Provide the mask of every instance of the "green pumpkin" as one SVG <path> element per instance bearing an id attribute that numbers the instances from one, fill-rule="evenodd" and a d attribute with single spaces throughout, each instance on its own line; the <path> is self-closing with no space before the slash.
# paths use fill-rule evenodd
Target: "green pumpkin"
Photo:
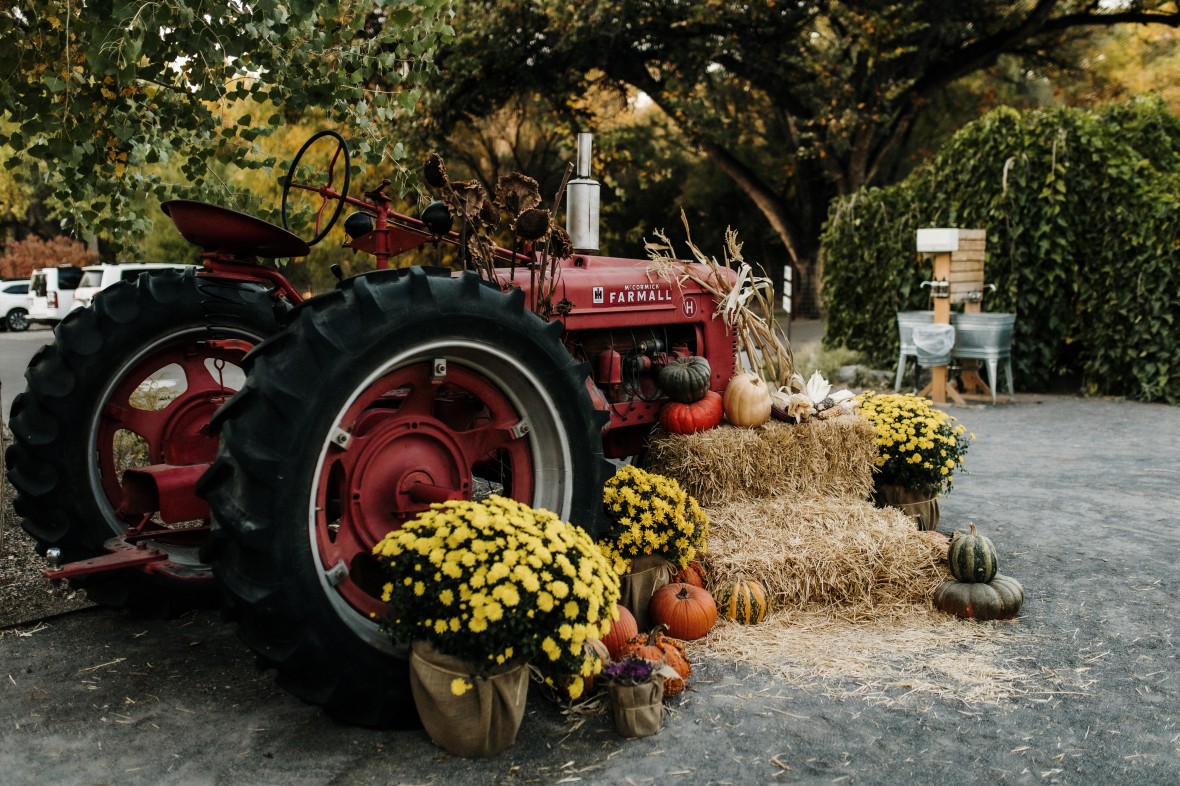
<path id="1" fill-rule="evenodd" d="M 946 581 L 935 590 L 933 601 L 936 608 L 963 618 L 979 620 L 1006 620 L 1015 617 L 1023 602 L 1023 589 L 1019 582 L 1010 577 L 998 573 L 990 583 L 969 583 L 957 581 Z"/>
<path id="2" fill-rule="evenodd" d="M 949 545 L 948 560 L 951 574 L 961 582 L 974 583 L 986 583 L 992 581 L 998 573 L 998 560 L 995 546 L 989 538 L 978 533 L 975 524 L 971 522 L 969 534 L 956 533 Z"/>
<path id="3" fill-rule="evenodd" d="M 699 355 L 683 358 L 675 358 L 660 370 L 658 378 L 659 384 L 667 396 L 673 401 L 686 404 L 694 403 L 704 398 L 710 389 L 711 375 L 711 368 L 707 360 Z"/>

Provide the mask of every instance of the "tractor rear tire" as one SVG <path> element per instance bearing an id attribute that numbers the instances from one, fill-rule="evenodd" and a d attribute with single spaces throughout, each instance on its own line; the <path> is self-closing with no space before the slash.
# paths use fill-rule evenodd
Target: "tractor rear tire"
<path id="1" fill-rule="evenodd" d="M 121 282 L 103 291 L 89 308 L 73 310 L 55 329 L 55 341 L 36 352 L 26 372 L 27 388 L 13 403 L 10 425 L 15 439 L 7 454 L 8 475 L 18 493 L 13 506 L 41 554 L 55 546 L 66 563 L 108 554 L 104 542 L 124 534 L 130 523 L 115 512 L 121 498 L 121 473 L 129 460 L 156 464 L 180 442 L 214 460 L 217 436 L 208 429 L 213 411 L 234 391 L 224 383 L 249 348 L 280 329 L 269 292 L 256 285 L 205 278 L 188 269 L 141 276 L 136 282 Z M 192 608 L 213 606 L 221 599 L 211 569 L 201 561 L 190 536 L 180 535 L 145 542 L 166 552 L 176 567 L 170 574 L 132 568 L 82 575 L 70 580 L 98 604 L 123 608 L 143 616 L 171 616 Z"/>
<path id="2" fill-rule="evenodd" d="M 588 365 L 575 362 L 561 342 L 560 324 L 547 324 L 525 308 L 521 291 L 504 294 L 469 272 L 456 279 L 414 267 L 408 271 L 381 271 L 346 280 L 333 292 L 308 303 L 287 330 L 249 356 L 246 387 L 214 418 L 222 439 L 217 460 L 197 488 L 210 501 L 213 518 L 208 557 L 227 595 L 227 611 L 262 664 L 277 668 L 279 685 L 346 723 L 379 727 L 417 724 L 409 689 L 406 643 L 393 644 L 379 623 L 389 608 L 379 600 L 384 577 L 370 551 L 381 538 L 430 505 L 421 495 L 450 490 L 458 497 L 478 498 L 492 489 L 596 531 L 602 526 L 602 487 L 612 468 L 602 457 L 601 430 L 606 415 L 595 411 L 587 387 Z"/>

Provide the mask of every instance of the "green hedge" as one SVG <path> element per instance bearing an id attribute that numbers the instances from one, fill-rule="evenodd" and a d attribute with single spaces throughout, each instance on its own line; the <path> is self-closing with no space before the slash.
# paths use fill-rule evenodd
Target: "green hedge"
<path id="1" fill-rule="evenodd" d="M 1085 392 L 1180 404 L 1180 120 L 1155 101 L 1144 99 L 1092 111 L 1071 109 L 1020 112 L 1002 107 L 961 130 L 936 155 L 899 184 L 881 189 L 867 189 L 832 205 L 822 240 L 826 344 L 860 350 L 882 367 L 893 367 L 898 351 L 896 311 L 931 307 L 928 294 L 919 284 L 932 274 L 931 261 L 915 254 L 915 232 L 920 227 L 944 226 L 987 229 L 986 281 L 998 287 L 984 299 L 984 311 L 1017 313 L 1013 355 L 1018 386 L 1027 390 L 1051 388 L 1061 377 L 1081 379 Z"/>

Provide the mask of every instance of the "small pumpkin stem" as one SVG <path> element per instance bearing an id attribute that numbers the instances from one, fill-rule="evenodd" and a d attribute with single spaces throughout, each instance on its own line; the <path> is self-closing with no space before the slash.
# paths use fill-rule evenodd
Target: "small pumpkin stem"
<path id="1" fill-rule="evenodd" d="M 976 526 L 974 522 L 970 522 L 969 525 L 970 530 L 970 534 L 973 536 L 977 535 L 977 530 Z"/>
<path id="2" fill-rule="evenodd" d="M 667 630 L 668 626 L 664 623 L 660 623 L 650 631 L 648 638 L 648 644 L 653 646 L 657 644 L 657 636 Z"/>
<path id="3" fill-rule="evenodd" d="M 686 585 L 680 589 L 676 596 L 677 600 L 687 600 L 689 597 L 688 585 Z"/>

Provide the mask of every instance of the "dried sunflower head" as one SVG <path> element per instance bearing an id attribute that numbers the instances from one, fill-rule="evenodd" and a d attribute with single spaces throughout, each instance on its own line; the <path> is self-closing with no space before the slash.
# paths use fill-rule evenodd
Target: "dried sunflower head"
<path id="1" fill-rule="evenodd" d="M 523 240 L 532 242 L 540 240 L 546 236 L 550 230 L 551 224 L 549 211 L 545 209 L 532 208 L 522 212 L 517 218 L 513 225 L 513 232 Z"/>
<path id="2" fill-rule="evenodd" d="M 476 233 L 469 238 L 468 250 L 473 266 L 478 270 L 482 269 L 486 270 L 493 268 L 495 261 L 495 247 L 491 240 L 484 235 Z"/>
<path id="3" fill-rule="evenodd" d="M 478 180 L 473 179 L 451 183 L 455 207 L 468 223 L 474 223 L 480 216 L 487 197 L 486 191 Z"/>
<path id="4" fill-rule="evenodd" d="M 535 179 L 519 173 L 514 173 L 499 177 L 496 186 L 496 201 L 500 208 L 512 216 L 519 216 L 522 212 L 537 207 L 541 201 L 539 190 L 539 185 Z"/>
<path id="5" fill-rule="evenodd" d="M 448 179 L 442 158 L 436 153 L 431 153 L 424 163 L 424 178 L 429 185 L 436 188 L 441 188 L 446 186 Z"/>
<path id="6" fill-rule="evenodd" d="M 484 225 L 493 229 L 499 225 L 500 219 L 500 211 L 496 203 L 490 200 L 485 200 L 481 208 L 480 214 L 480 218 Z"/>
<path id="7" fill-rule="evenodd" d="M 556 225 L 552 227 L 552 233 L 550 239 L 552 255 L 562 258 L 567 259 L 573 256 L 574 250 L 571 237 L 566 230 L 562 227 Z"/>

